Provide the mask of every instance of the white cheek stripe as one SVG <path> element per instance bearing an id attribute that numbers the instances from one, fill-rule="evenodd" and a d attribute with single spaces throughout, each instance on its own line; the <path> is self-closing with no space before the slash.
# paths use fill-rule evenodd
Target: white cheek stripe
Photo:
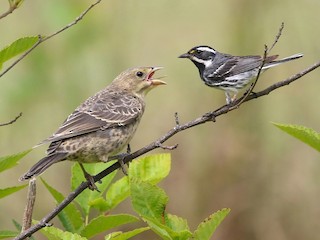
<path id="1" fill-rule="evenodd" d="M 212 64 L 212 60 L 206 60 L 200 59 L 194 56 L 192 56 L 191 59 L 195 61 L 204 65 L 206 66 L 204 67 L 210 67 Z"/>

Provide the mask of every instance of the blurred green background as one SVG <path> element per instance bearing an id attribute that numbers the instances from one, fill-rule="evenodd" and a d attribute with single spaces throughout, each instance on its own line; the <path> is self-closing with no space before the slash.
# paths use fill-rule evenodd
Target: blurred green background
<path id="1" fill-rule="evenodd" d="M 53 133 L 70 113 L 84 100 L 111 82 L 116 75 L 125 69 L 133 66 L 148 65 L 164 66 L 162 73 L 166 75 L 167 86 L 157 88 L 147 96 L 147 108 L 138 131 L 131 143 L 132 150 L 140 148 L 161 136 L 174 126 L 174 113 L 178 111 L 181 123 L 189 121 L 208 111 L 216 109 L 225 103 L 224 92 L 207 87 L 200 81 L 197 70 L 191 62 L 176 57 L 196 45 L 207 44 L 222 52 L 238 55 L 263 54 L 264 44 L 272 44 L 281 22 L 285 22 L 285 28 L 279 42 L 271 53 L 283 57 L 300 52 L 305 53 L 303 58 L 268 71 L 260 79 L 255 91 L 286 78 L 319 60 L 320 53 L 319 0 L 268 0 L 236 0 L 216 1 L 164 0 L 158 1 L 134 0 L 128 1 L 103 1 L 75 26 L 41 45 L 1 79 L 0 97 L 0 122 L 5 122 L 15 117 L 21 111 L 24 116 L 12 125 L 0 128 L 0 155 L 4 156 L 28 149 Z M 298 81 L 267 96 L 243 105 L 240 109 L 218 118 L 216 123 L 208 123 L 183 132 L 170 139 L 167 144 L 179 144 L 178 149 L 172 151 L 172 169 L 168 178 L 161 185 L 170 196 L 168 212 L 187 218 L 192 230 L 211 213 L 224 207 L 230 207 L 232 211 L 215 233 L 215 239 L 263 240 L 304 239 L 318 239 L 320 224 L 320 173 L 319 153 L 275 128 L 270 122 L 301 124 L 320 131 L 319 90 L 319 69 Z M 1 48 L 20 37 L 41 34 L 48 35 L 74 20 L 92 1 L 46 1 L 34 0 L 24 2 L 23 6 L 0 22 Z M 0 200 L 0 229 L 12 228 L 11 219 L 21 220 L 25 202 L 26 190 Z M 44 155 L 45 146 L 34 150 L 15 168 L 0 175 L 0 188 L 18 184 L 18 177 Z M 42 175 L 49 183 L 66 195 L 69 191 L 70 171 L 71 163 L 64 162 L 53 166 Z M 38 193 L 34 218 L 39 220 L 54 207 L 54 201 L 38 180 Z M 118 211 L 130 211 L 130 202 L 126 201 Z M 7 9 L 7 1 L 0 1 L 1 13 Z M 135 239 L 154 239 L 154 235 L 146 234 Z"/>

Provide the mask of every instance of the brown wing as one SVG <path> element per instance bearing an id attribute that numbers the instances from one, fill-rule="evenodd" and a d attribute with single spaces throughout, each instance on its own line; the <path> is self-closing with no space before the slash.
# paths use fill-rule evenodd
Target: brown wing
<path id="1" fill-rule="evenodd" d="M 55 134 L 43 141 L 38 145 L 48 142 L 53 142 L 77 136 L 101 129 L 106 129 L 114 126 L 125 125 L 135 120 L 141 116 L 144 110 L 144 104 L 142 100 L 135 96 L 124 93 L 118 93 L 106 94 L 105 92 L 101 92 L 86 101 L 73 112 L 65 121 Z"/>

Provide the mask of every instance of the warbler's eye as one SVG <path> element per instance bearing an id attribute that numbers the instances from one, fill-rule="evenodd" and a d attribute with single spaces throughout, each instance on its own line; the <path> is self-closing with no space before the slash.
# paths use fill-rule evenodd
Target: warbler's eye
<path id="1" fill-rule="evenodd" d="M 141 77 L 144 75 L 143 72 L 139 71 L 136 73 L 136 76 Z"/>

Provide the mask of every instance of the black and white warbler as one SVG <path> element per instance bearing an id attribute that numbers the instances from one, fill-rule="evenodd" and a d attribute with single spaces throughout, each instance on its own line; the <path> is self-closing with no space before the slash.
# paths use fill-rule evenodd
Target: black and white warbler
<path id="1" fill-rule="evenodd" d="M 263 57 L 259 56 L 235 56 L 228 54 L 221 53 L 208 46 L 196 46 L 186 53 L 179 56 L 179 58 L 188 58 L 195 64 L 199 71 L 200 76 L 206 85 L 219 89 L 224 90 L 225 92 L 227 104 L 228 104 L 235 100 L 237 92 L 245 87 L 254 80 L 257 75 L 263 60 Z M 297 59 L 303 56 L 303 54 L 297 54 L 278 60 L 274 60 L 279 56 L 277 55 L 267 56 L 262 70 L 263 71 L 267 70 L 267 69 L 292 60 Z"/>

